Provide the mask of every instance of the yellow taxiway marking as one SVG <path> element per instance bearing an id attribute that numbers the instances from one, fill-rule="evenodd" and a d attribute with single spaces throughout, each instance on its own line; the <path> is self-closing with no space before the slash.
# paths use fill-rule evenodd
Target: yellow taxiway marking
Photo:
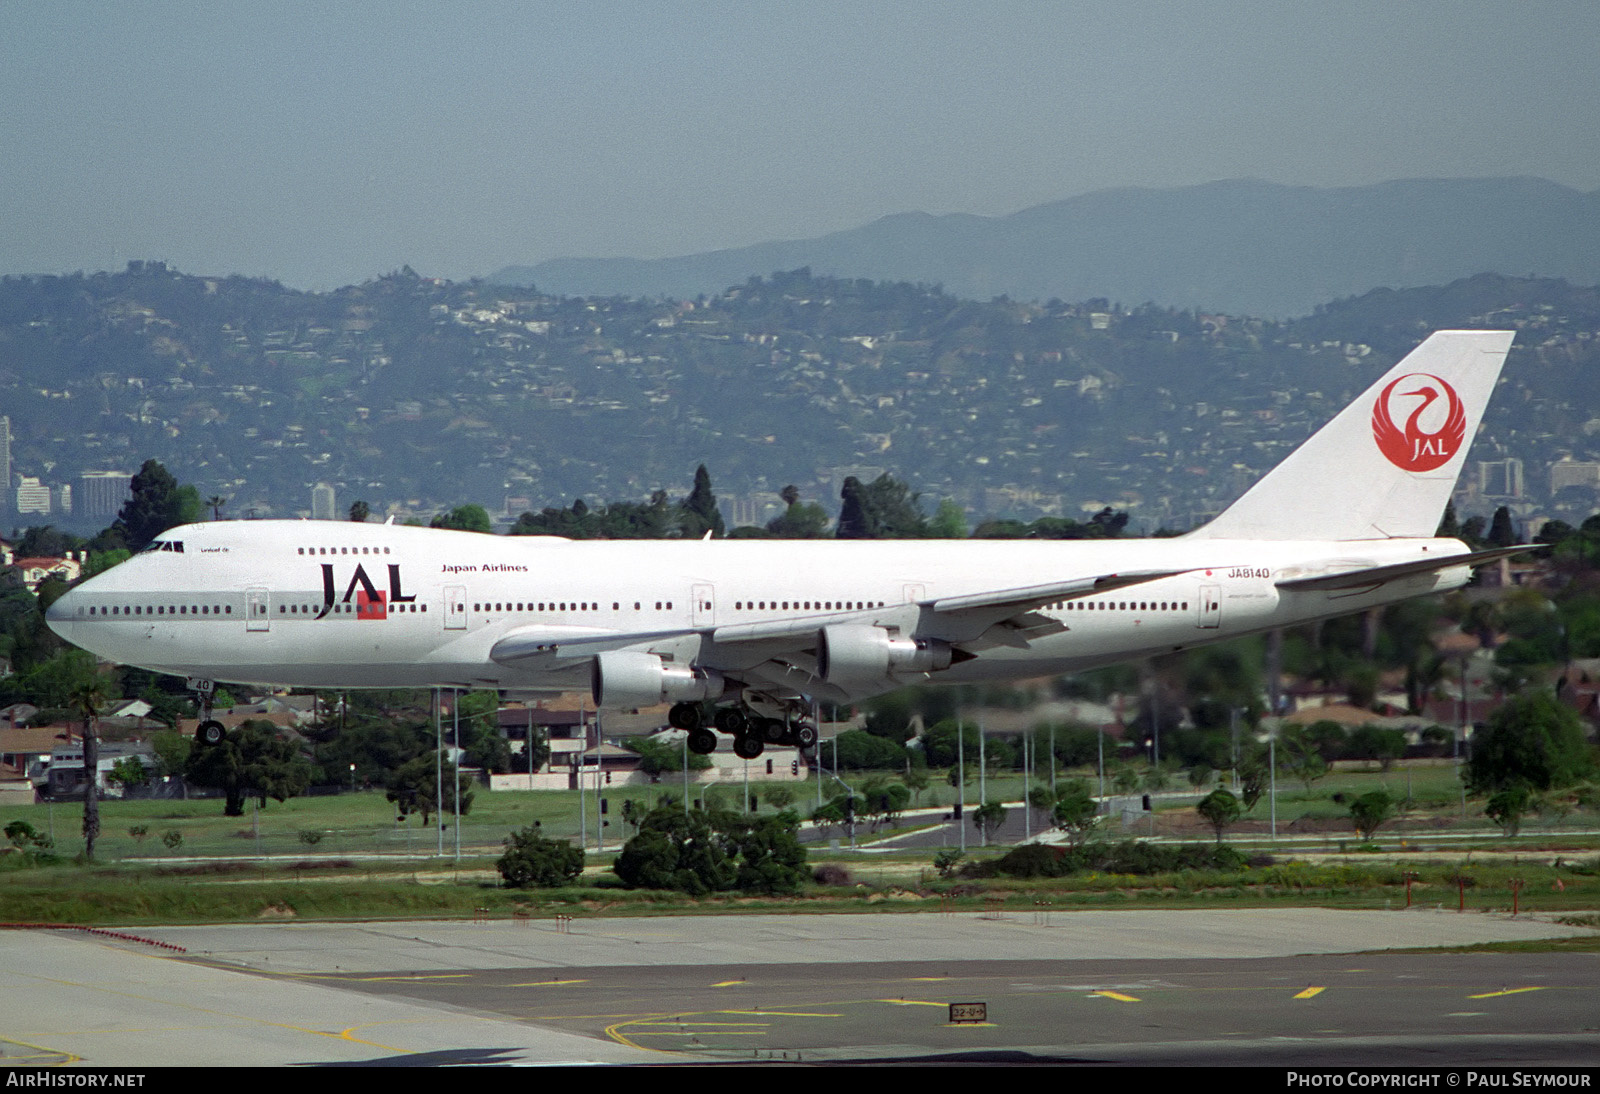
<path id="1" fill-rule="evenodd" d="M 668 1053 L 666 1049 L 650 1049 L 634 1041 L 620 1032 L 623 1027 L 641 1024 L 646 1022 L 662 1020 L 668 1017 L 663 1015 L 652 1018 L 627 1020 L 608 1026 L 605 1031 L 606 1035 L 617 1042 L 636 1049 Z"/>
<path id="2" fill-rule="evenodd" d="M 458 974 L 430 974 L 398 975 L 356 978 L 349 978 L 357 982 L 380 982 L 397 981 L 402 982 L 425 981 L 468 978 L 473 974 L 462 973 Z"/>
<path id="3" fill-rule="evenodd" d="M 1312 998 L 1326 990 L 1326 986 L 1319 986 L 1315 987 L 1309 987 L 1293 996 L 1294 999 L 1308 999 Z"/>
<path id="4" fill-rule="evenodd" d="M 683 1036 L 688 1037 L 713 1036 L 761 1036 L 766 1034 L 766 1029 L 752 1030 L 736 1030 L 708 1029 L 697 1026 L 680 1030 L 668 1030 L 654 1031 L 650 1030 L 636 1031 L 632 1035 L 636 1037 L 647 1036 Z"/>
<path id="5" fill-rule="evenodd" d="M 770 1023 L 719 1023 L 694 1019 L 684 1016 L 661 1014 L 622 1021 L 607 1027 L 605 1031 L 607 1036 L 617 1042 L 637 1049 L 667 1053 L 672 1050 L 647 1047 L 631 1038 L 641 1036 L 695 1035 L 701 1026 L 756 1026 L 761 1028 L 748 1030 L 706 1029 L 705 1033 L 720 1035 L 758 1035 L 766 1031 Z M 653 1026 L 670 1026 L 674 1028 L 658 1030 L 646 1028 Z M 628 1035 L 621 1032 L 625 1027 L 633 1027 Z"/>
<path id="6" fill-rule="evenodd" d="M 834 1018 L 843 1017 L 843 1013 L 765 1011 L 761 1010 L 746 1010 L 744 1011 L 730 1011 L 720 1012 L 732 1015 L 739 1015 L 743 1014 L 779 1017 L 803 1017 Z"/>
<path id="7" fill-rule="evenodd" d="M 122 997 L 224 1018 L 230 1021 L 253 1024 L 321 1037 L 354 1042 L 397 1053 L 414 1054 L 413 1050 L 360 1039 L 351 1035 L 356 1026 L 336 1032 L 308 1027 L 286 1022 L 273 1021 L 254 1015 L 187 1004 L 167 998 L 108 988 L 104 986 L 57 978 L 39 978 L 51 983 L 97 992 L 114 997 Z"/>
<path id="8" fill-rule="evenodd" d="M 1542 986 L 1532 986 L 1512 989 L 1503 989 L 1496 991 L 1468 996 L 1469 999 L 1482 999 L 1515 994 L 1525 993 L 1543 990 Z"/>
<path id="9" fill-rule="evenodd" d="M 918 977 L 908 978 L 913 982 L 940 982 L 951 978 L 944 976 L 928 976 L 926 977 Z"/>
<path id="10" fill-rule="evenodd" d="M 9 1066 L 55 1066 L 82 1062 L 82 1058 L 64 1050 L 53 1050 L 43 1046 L 11 1039 L 0 1039 L 0 1044 L 34 1050 L 36 1054 L 19 1053 L 7 1051 L 3 1054 Z"/>
<path id="11" fill-rule="evenodd" d="M 1134 1003 L 1142 1001 L 1139 998 L 1114 991 L 1108 990 L 1101 990 L 1090 993 L 1096 995 L 1112 999 L 1117 1001 Z"/>
<path id="12" fill-rule="evenodd" d="M 508 986 L 512 987 L 560 986 L 566 986 L 580 984 L 590 982 L 586 979 L 575 979 L 571 980 L 556 980 L 537 982 L 529 982 L 515 983 Z"/>
<path id="13" fill-rule="evenodd" d="M 731 980 L 715 983 L 709 986 L 715 988 L 719 988 L 740 985 L 748 982 L 742 979 L 740 980 Z"/>
<path id="14" fill-rule="evenodd" d="M 879 999 L 878 1002 L 892 1004 L 892 1005 L 948 1007 L 949 1003 L 943 1002 L 900 999 Z"/>

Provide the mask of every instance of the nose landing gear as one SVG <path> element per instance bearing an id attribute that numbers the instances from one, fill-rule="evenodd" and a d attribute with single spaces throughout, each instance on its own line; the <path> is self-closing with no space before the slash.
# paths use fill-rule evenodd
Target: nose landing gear
<path id="1" fill-rule="evenodd" d="M 222 743 L 226 735 L 225 727 L 213 718 L 212 707 L 216 681 L 190 678 L 187 682 L 188 688 L 196 693 L 199 712 L 199 722 L 195 735 L 196 742 L 205 747 L 213 747 Z"/>

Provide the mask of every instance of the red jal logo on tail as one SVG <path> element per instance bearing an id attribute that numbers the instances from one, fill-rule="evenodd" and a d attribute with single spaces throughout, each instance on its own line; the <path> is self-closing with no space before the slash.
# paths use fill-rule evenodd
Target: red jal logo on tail
<path id="1" fill-rule="evenodd" d="M 1465 441 L 1466 419 L 1463 403 L 1455 391 L 1447 382 L 1431 374 L 1413 373 L 1398 378 L 1385 387 L 1373 406 L 1372 429 L 1377 446 L 1389 461 L 1403 470 L 1418 472 L 1434 470 L 1449 461 L 1462 447 Z M 1403 427 L 1396 425 L 1391 401 L 1416 397 L 1421 401 L 1413 404 L 1400 403 L 1399 410 L 1403 415 L 1410 409 Z M 1430 423 L 1443 419 L 1443 425 L 1435 431 L 1425 431 L 1421 423 L 1430 408 L 1434 408 L 1428 415 Z M 1433 407 L 1441 399 L 1446 400 L 1442 406 Z"/>

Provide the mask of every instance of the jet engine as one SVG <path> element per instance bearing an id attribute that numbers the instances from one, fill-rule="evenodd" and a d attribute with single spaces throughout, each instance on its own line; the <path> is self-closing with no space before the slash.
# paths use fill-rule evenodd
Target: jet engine
<path id="1" fill-rule="evenodd" d="M 879 682 L 895 674 L 939 671 L 950 667 L 953 652 L 949 643 L 938 639 L 924 640 L 895 637 L 882 627 L 854 624 L 840 624 L 820 628 L 817 638 L 819 675 L 828 683 L 849 690 L 853 687 Z"/>
<path id="2" fill-rule="evenodd" d="M 629 651 L 609 651 L 598 654 L 594 659 L 591 682 L 593 698 L 597 707 L 604 709 L 630 709 L 655 705 L 662 702 L 699 701 L 718 698 L 724 692 L 725 682 L 721 674 L 707 669 L 665 662 L 657 654 Z"/>

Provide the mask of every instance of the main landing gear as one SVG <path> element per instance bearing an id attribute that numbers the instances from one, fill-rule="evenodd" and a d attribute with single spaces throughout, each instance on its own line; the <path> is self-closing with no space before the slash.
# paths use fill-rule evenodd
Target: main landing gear
<path id="1" fill-rule="evenodd" d="M 214 719 L 212 709 L 215 690 L 215 682 L 207 679 L 192 679 L 187 680 L 188 688 L 196 693 L 200 719 L 195 734 L 196 743 L 206 747 L 213 747 L 222 743 L 225 738 L 226 730 L 222 723 Z"/>
<path id="2" fill-rule="evenodd" d="M 746 760 L 758 758 L 768 744 L 793 746 L 803 751 L 810 751 L 815 747 L 818 737 L 816 727 L 809 722 L 800 720 L 798 704 L 785 710 L 786 718 L 767 717 L 757 713 L 744 703 L 717 707 L 712 718 L 715 729 L 734 738 L 733 749 L 736 756 Z M 676 704 L 669 710 L 668 721 L 670 725 L 688 731 L 688 749 L 702 755 L 714 752 L 718 736 L 704 725 L 704 710 L 701 704 L 684 702 Z"/>

